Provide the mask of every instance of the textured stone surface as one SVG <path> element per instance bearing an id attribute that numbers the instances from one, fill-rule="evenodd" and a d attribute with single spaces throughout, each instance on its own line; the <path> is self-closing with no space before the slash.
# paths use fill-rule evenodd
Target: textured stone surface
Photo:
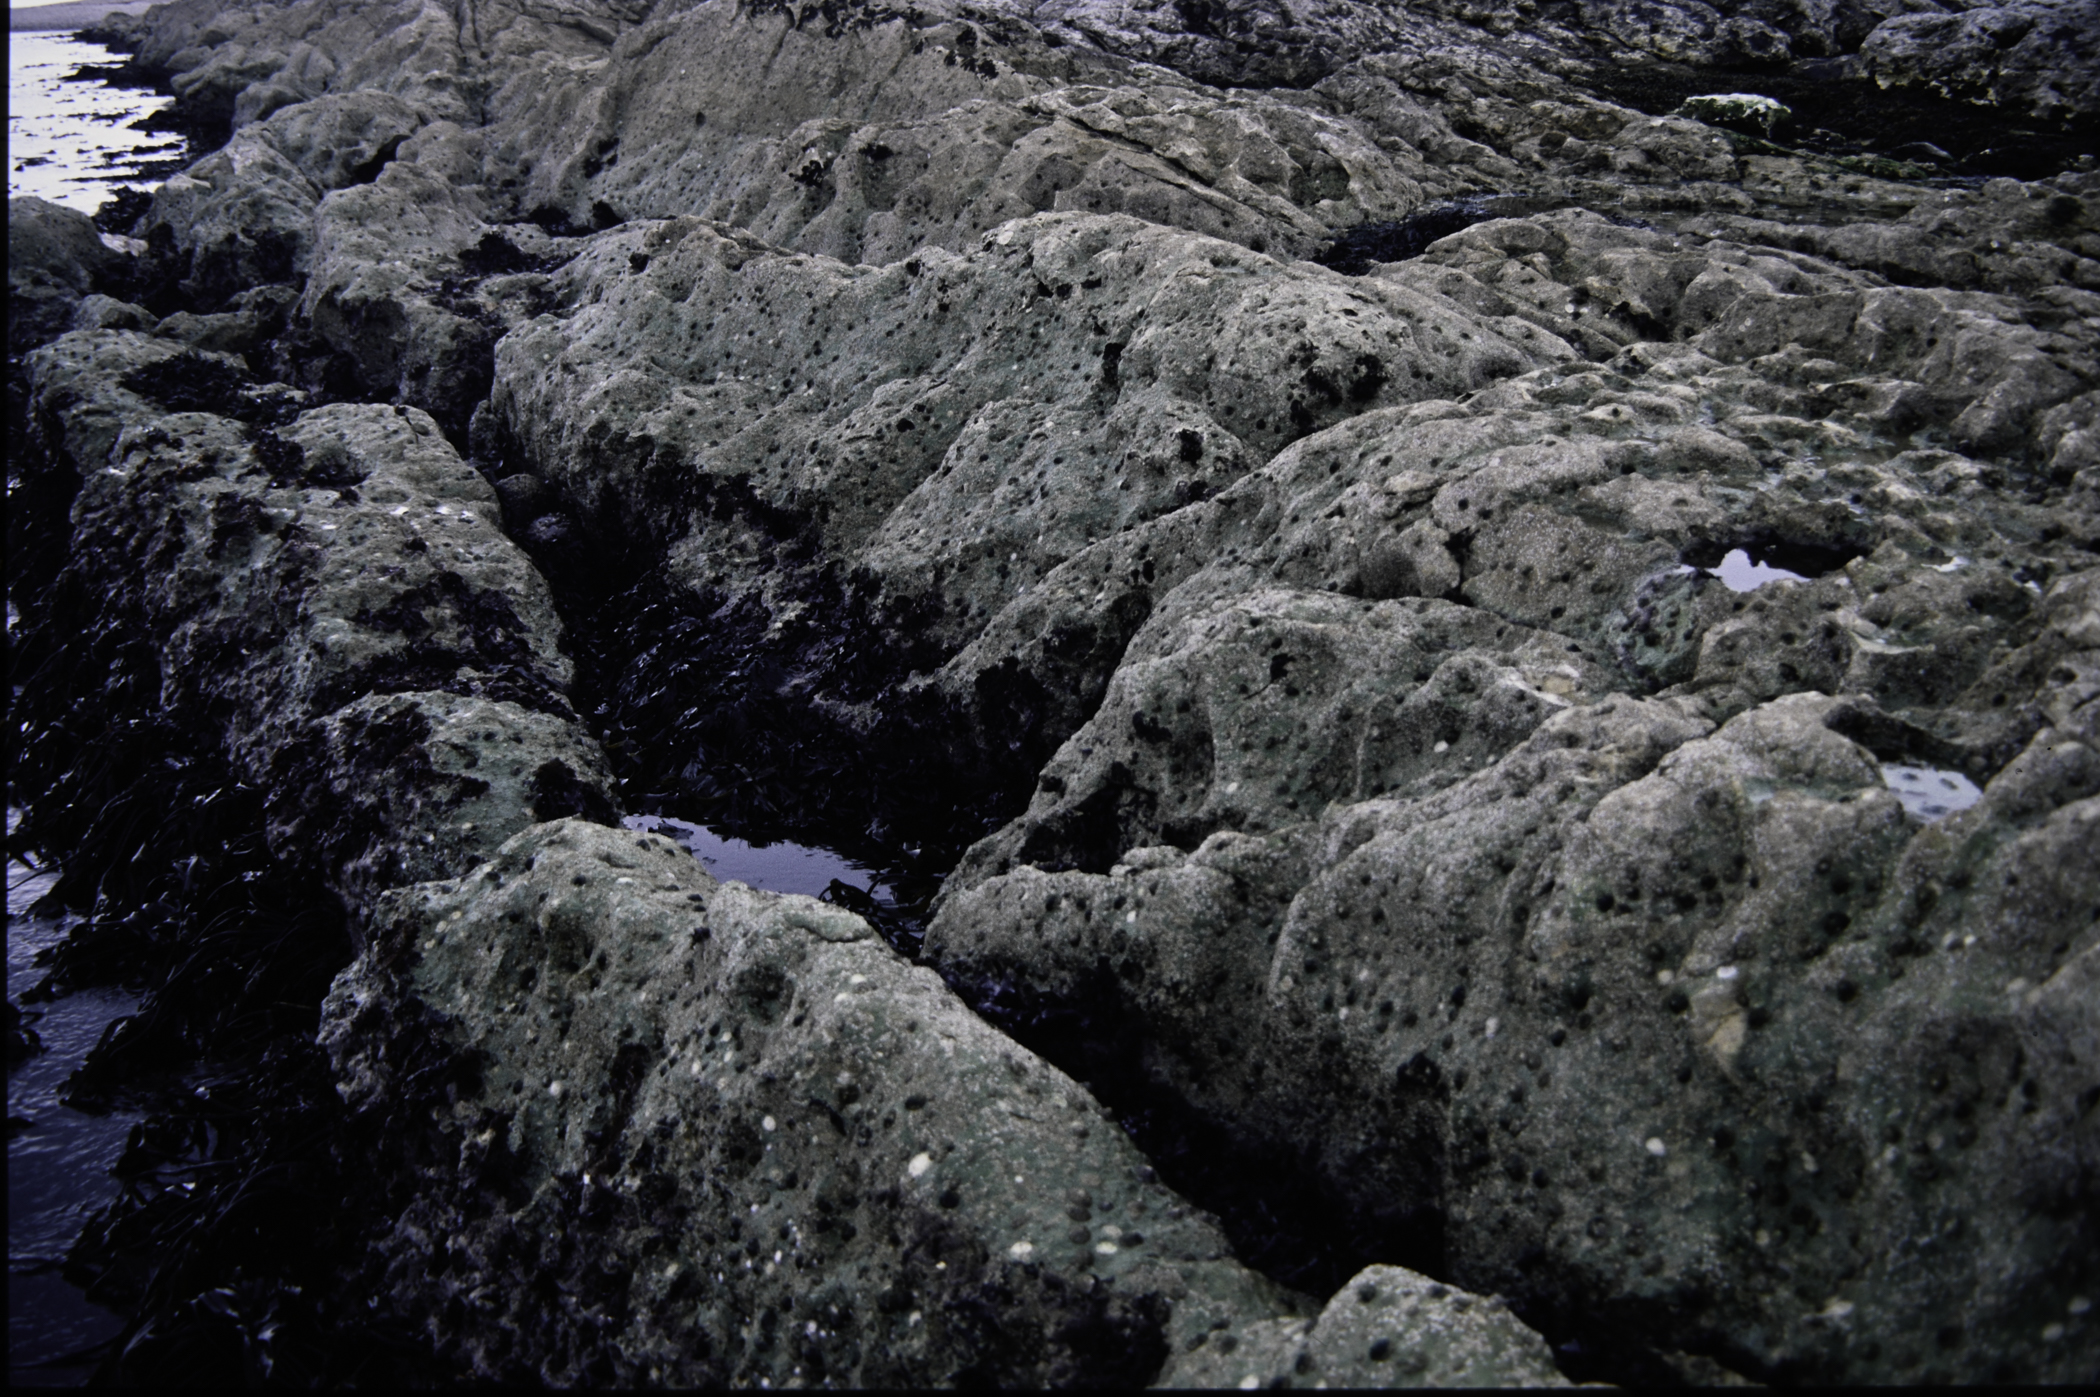
<path id="1" fill-rule="evenodd" d="M 2092 112 L 2100 93 L 2091 62 L 2068 68 L 2063 59 L 2087 47 L 2100 21 L 2100 9 L 2088 0 L 2028 0 L 2019 4 L 1952 7 L 1892 15 L 1864 39 L 1860 52 L 1868 70 L 1882 86 L 1913 85 L 1928 87 L 1948 96 L 2026 108 L 2049 117 Z"/>
<path id="2" fill-rule="evenodd" d="M 1342 1288 L 1315 1320 L 1274 1320 L 1211 1334 L 1203 1347 L 1175 1361 L 1158 1386 L 1224 1388 L 1325 1383 L 1330 1386 L 1542 1387 L 1566 1385 L 1541 1338 L 1512 1318 L 1498 1300 L 1466 1295 L 1399 1267 L 1375 1266 L 1361 1272 Z"/>
<path id="3" fill-rule="evenodd" d="M 95 227 L 84 215 L 40 199 L 10 199 L 8 221 L 9 353 L 19 353 L 70 329 L 78 307 L 93 297 L 100 283 L 121 258 L 103 244 Z"/>
<path id="4" fill-rule="evenodd" d="M 495 492 L 445 444 L 427 415 L 378 405 L 339 405 L 301 412 L 297 394 L 278 386 L 258 391 L 237 361 L 132 332 L 69 334 L 30 357 L 31 405 L 47 469 L 76 471 L 72 545 L 79 584 L 100 593 L 97 624 L 134 629 L 153 657 L 161 706 L 172 718 L 216 729 L 236 770 L 269 794 L 272 845 L 289 865 L 312 868 L 356 904 L 378 888 L 455 872 L 529 822 L 581 811 L 612 818 L 604 761 L 565 699 L 571 666 L 557 648 L 560 626 L 543 581 L 497 528 Z"/>
<path id="5" fill-rule="evenodd" d="M 1718 1351 L 1741 1365 L 1843 1372 L 2022 1368 L 2067 1377 L 2081 1357 L 2036 1345 L 2032 1315 L 2062 1310 L 2092 1285 L 2054 1199 L 2079 1195 L 2090 1172 L 2091 1010 L 2061 1017 L 2091 972 L 2093 884 L 2079 856 L 2094 817 L 2088 743 L 2050 728 L 1986 787 L 1982 803 L 1935 826 L 1907 817 L 1870 752 L 1833 729 L 1873 732 L 1874 714 L 1807 694 L 1755 708 L 1710 735 L 1677 704 L 1618 700 L 1560 713 L 1482 773 L 1427 798 L 1330 805 L 1317 824 L 1259 837 L 1220 831 L 1191 853 L 1138 848 L 1105 875 L 1020 869 L 950 897 L 928 938 L 928 956 L 964 981 L 1011 983 L 1054 1004 L 1116 995 L 1149 1032 L 1144 1061 L 1194 1104 L 1272 1142 L 1307 1148 L 1365 1216 L 1439 1213 L 1454 1280 L 1547 1311 L 1578 1290 L 1617 1295 L 1666 1346 Z M 1961 1315 L 1959 1339 L 1930 1354 L 1904 1345 L 1921 1313 Z M 1940 1264 L 1915 1268 L 1907 1252 L 1929 1234 Z"/>
<path id="6" fill-rule="evenodd" d="M 461 1153 L 430 1167 L 430 1189 L 387 1239 L 395 1280 L 446 1343 L 493 1377 L 757 1385 L 1103 1384 L 1147 1381 L 1165 1357 L 1213 1331 L 1262 1325 L 1292 1312 L 1295 1298 L 1231 1261 L 1215 1222 L 1175 1198 L 1084 1090 L 973 1016 L 929 970 L 904 963 L 856 915 L 814 900 L 717 883 L 671 840 L 569 820 L 524 831 L 468 876 L 395 895 L 374 916 L 384 933 L 332 991 L 323 1030 L 353 1105 L 379 1110 L 406 1085 L 389 1026 L 418 1000 L 488 1067 L 451 1108 Z"/>
<path id="7" fill-rule="evenodd" d="M 32 205 L 11 210 L 11 300 L 35 490 L 74 499 L 72 579 L 152 654 L 150 709 L 214 734 L 266 801 L 270 846 L 352 906 L 364 949 L 329 1001 L 326 1040 L 360 1118 L 432 1120 L 370 1255 L 383 1291 L 465 1374 L 553 1382 L 1536 1383 L 1557 1375 L 1862 1382 L 2077 1380 L 2095 1369 L 2095 819 L 2100 817 L 2100 180 L 2073 147 L 2092 119 L 2089 0 L 2004 6 L 1358 3 L 948 5 L 179 3 L 115 23 L 225 144 L 156 194 L 135 260 Z M 780 728 L 847 754 L 797 799 L 852 807 L 899 751 L 1029 794 L 951 870 L 915 967 L 840 908 L 715 883 L 665 840 L 621 831 L 606 748 L 669 807 L 736 779 L 767 800 Z M 1085 1086 L 972 1016 L 971 1003 L 1034 1025 L 1091 1017 L 1119 1035 L 1099 1096 L 1165 1102 L 1239 1159 L 1285 1160 L 1357 1256 L 1380 1262 L 1330 1297 L 1291 1297 L 1230 1259 L 1226 1232 L 1157 1180 Z M 590 638 L 594 713 L 573 713 L 556 601 L 618 619 Z M 1932 146 L 1958 118 L 2019 130 L 2027 164 Z"/>

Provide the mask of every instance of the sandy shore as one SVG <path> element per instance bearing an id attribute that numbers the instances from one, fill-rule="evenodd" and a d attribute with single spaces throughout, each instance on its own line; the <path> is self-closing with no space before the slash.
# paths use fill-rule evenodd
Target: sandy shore
<path id="1" fill-rule="evenodd" d="M 149 8 L 153 0 L 81 0 L 77 3 L 65 3 L 10 10 L 10 32 L 69 31 L 95 24 L 113 13 L 139 13 Z"/>

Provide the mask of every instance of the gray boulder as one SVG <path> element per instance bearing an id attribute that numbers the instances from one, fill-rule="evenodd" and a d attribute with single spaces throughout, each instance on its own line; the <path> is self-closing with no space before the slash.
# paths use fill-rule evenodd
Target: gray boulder
<path id="1" fill-rule="evenodd" d="M 23 198 L 8 200 L 9 354 L 30 350 L 71 329 L 79 307 L 100 290 L 126 259 L 103 244 L 100 235 L 88 217 L 41 199 Z"/>
<path id="2" fill-rule="evenodd" d="M 1145 1383 L 1169 1354 L 1300 1311 L 1303 1303 L 1232 1261 L 1214 1222 L 1173 1196 L 1084 1090 L 974 1017 L 928 970 L 903 962 L 857 916 L 820 902 L 717 883 L 670 840 L 568 820 L 523 831 L 468 876 L 391 895 L 374 916 L 381 933 L 330 993 L 323 1033 L 353 1108 L 378 1114 L 417 1105 L 402 1053 L 423 1047 L 412 1027 L 487 1065 L 438 1109 L 449 1149 L 424 1169 L 414 1202 L 379 1243 L 400 1300 L 431 1316 L 435 1337 L 479 1373 L 499 1379 L 878 1385 Z"/>
<path id="3" fill-rule="evenodd" d="M 329 1000 L 324 1036 L 363 1138 L 391 1141 L 400 1204 L 369 1235 L 374 1286 L 479 1378 L 563 1382 L 1553 1382 L 1549 1334 L 1574 1373 L 1855 1382 L 2077 1380 L 2095 1365 L 2091 831 L 2100 790 L 2100 245 L 2091 172 L 1953 186 L 1906 161 L 1789 149 L 1723 102 L 1656 116 L 1600 97 L 1704 65 L 1819 63 L 2048 119 L 2091 112 L 2077 4 L 1982 7 L 1418 4 L 762 6 L 295 4 L 232 10 L 181 0 L 130 24 L 142 57 L 233 138 L 155 196 L 146 265 L 187 303 L 150 327 L 84 223 L 29 212 L 20 283 L 28 427 L 46 495 L 71 489 L 75 577 L 158 664 L 155 702 L 266 793 L 269 847 L 350 907 L 361 953 Z M 619 580 L 634 633 L 594 637 L 606 726 L 656 743 L 634 769 L 700 786 L 756 760 L 757 736 L 692 759 L 696 714 L 745 739 L 775 719 L 871 768 L 916 751 L 1032 793 L 949 874 L 918 967 L 838 907 L 716 884 L 663 838 L 617 829 L 616 783 L 571 691 L 554 594 L 514 537 L 582 597 Z M 1159 1184 L 1086 1088 L 970 1014 L 1114 1024 L 1101 1099 L 1135 1091 L 1256 1159 L 1282 1160 L 1365 1260 L 1417 1258 L 1436 1278 L 1375 1266 L 1325 1302 L 1286 1294 L 1233 1261 L 1224 1228 Z"/>
<path id="4" fill-rule="evenodd" d="M 2088 1283 L 2076 1248 L 2057 1250 L 2051 1199 L 2084 1189 L 2093 1146 L 2078 1083 L 2090 1080 L 2088 880 L 2073 849 L 2089 836 L 2092 748 L 2049 728 L 1965 812 L 1922 824 L 1872 754 L 1839 731 L 1890 741 L 1872 708 L 1805 695 L 1756 708 L 1711 735 L 1679 705 L 1614 702 L 1562 712 L 1482 773 L 1427 798 L 1331 805 L 1318 823 L 1261 837 L 1220 831 L 1193 851 L 1131 849 L 1107 875 L 1019 869 L 949 896 L 928 937 L 928 956 L 958 982 L 1022 984 L 1045 1005 L 1106 995 L 1146 1029 L 1144 1069 L 1252 1141 L 1304 1151 L 1368 1226 L 1440 1225 L 1453 1279 L 1547 1320 L 1606 1290 L 1637 1309 L 1658 1347 L 1724 1353 L 1752 1371 L 2022 1373 L 2062 1379 L 2091 1359 L 2075 1342 L 2037 1345 L 2033 1316 L 2076 1309 Z M 1934 1234 L 1942 1265 L 1912 1268 L 1902 1238 Z M 1947 1235 L 1929 1218 L 1958 1195 L 1965 1224 Z M 1931 1352 L 1911 1342 L 1923 1323 L 1958 1335 Z M 1962 1181 L 2019 1179 L 2003 1193 Z"/>
<path id="5" fill-rule="evenodd" d="M 1396 1266 L 1373 1266 L 1354 1276 L 1314 1319 L 1265 1321 L 1233 1331 L 1214 1331 L 1203 1346 L 1177 1360 L 1156 1386 L 1222 1389 L 1302 1384 L 1365 1388 L 1390 1386 L 1526 1388 L 1566 1386 L 1544 1342 L 1512 1317 L 1498 1297 L 1473 1297 Z"/>
<path id="6" fill-rule="evenodd" d="M 2068 63 L 2100 25 L 2100 7 L 2087 0 L 2026 0 L 2020 3 L 1894 14 L 1877 26 L 1861 45 L 1860 54 L 1875 81 L 1883 87 L 1917 86 L 1954 98 L 2027 111 L 2047 119 L 2091 115 L 2100 105 L 2100 82 L 2091 63 Z"/>
<path id="7" fill-rule="evenodd" d="M 257 389 L 238 361 L 132 333 L 71 334 L 29 357 L 31 412 L 46 463 L 79 474 L 71 545 L 76 567 L 102 598 L 103 624 L 133 627 L 158 657 L 161 705 L 173 720 L 212 725 L 233 768 L 268 796 L 270 845 L 284 864 L 316 874 L 356 906 L 383 888 L 455 872 L 529 822 L 580 812 L 610 820 L 617 814 L 600 753 L 566 702 L 571 665 L 558 649 L 560 626 L 543 581 L 499 530 L 494 490 L 454 454 L 425 414 L 346 404 L 302 412 L 281 387 Z"/>

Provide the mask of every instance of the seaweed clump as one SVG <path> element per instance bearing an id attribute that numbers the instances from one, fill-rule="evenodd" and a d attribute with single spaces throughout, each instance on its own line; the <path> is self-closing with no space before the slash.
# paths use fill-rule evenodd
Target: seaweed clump
<path id="1" fill-rule="evenodd" d="M 1405 261 L 1421 256 L 1433 242 L 1498 215 L 1488 200 L 1475 198 L 1443 201 L 1430 204 L 1397 221 L 1366 221 L 1341 233 L 1314 254 L 1313 261 L 1346 275 L 1359 276 L 1369 273 L 1375 264 Z"/>

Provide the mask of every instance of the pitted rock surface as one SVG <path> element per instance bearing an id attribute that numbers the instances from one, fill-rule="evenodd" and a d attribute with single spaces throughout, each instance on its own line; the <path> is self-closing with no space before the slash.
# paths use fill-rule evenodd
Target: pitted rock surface
<path id="1" fill-rule="evenodd" d="M 348 403 L 303 411 L 297 391 L 252 383 L 241 361 L 135 333 L 100 331 L 68 335 L 30 356 L 31 409 L 45 470 L 74 472 L 72 585 L 96 594 L 94 626 L 137 635 L 156 671 L 158 704 L 166 713 L 216 730 L 234 769 L 270 795 L 272 845 L 289 865 L 311 868 L 357 904 L 380 888 L 454 872 L 531 821 L 586 811 L 607 820 L 616 812 L 602 756 L 566 701 L 571 663 L 558 650 L 560 626 L 542 579 L 498 528 L 495 492 L 445 443 L 425 413 Z M 564 794 L 539 799 L 550 781 Z"/>
<path id="2" fill-rule="evenodd" d="M 11 588 L 36 655 L 65 615 L 94 641 L 55 706 L 182 727 L 262 792 L 269 849 L 351 911 L 360 952 L 330 998 L 323 1035 L 359 1119 L 421 1131 L 360 1265 L 455 1374 L 497 1381 L 1521 1384 L 1573 1376 L 1847 1382 L 2076 1381 L 2099 1367 L 2094 835 L 2100 773 L 2100 208 L 2089 0 L 1970 5 L 1624 3 L 862 4 L 181 0 L 108 23 L 218 145 L 118 235 L 31 200 L 10 206 Z M 664 838 L 611 828 L 636 796 L 818 813 L 920 852 L 898 815 L 912 787 L 967 826 L 914 966 L 841 906 L 717 884 Z M 1331 1296 L 1295 1297 L 1231 1258 L 1231 1229 L 1160 1181 L 1104 1109 L 1143 1090 L 1248 1159 L 1285 1160 L 1366 1260 L 1437 1257 L 1435 1276 L 1374 1264 Z M 1093 1090 L 971 1012 L 1016 1028 L 1090 1016 L 1121 1036 Z M 20 738 L 47 793 L 76 791 L 78 735 L 59 722 Z"/>
<path id="3" fill-rule="evenodd" d="M 1251 1356 L 1305 1303 L 1231 1261 L 1216 1222 L 1174 1197 L 1083 1089 L 973 1016 L 929 970 L 905 963 L 855 915 L 815 900 L 717 883 L 671 840 L 569 820 L 524 831 L 468 876 L 391 895 L 374 917 L 383 935 L 336 984 L 323 1030 L 352 1103 L 374 1110 L 403 1084 L 387 1031 L 404 1001 L 420 1001 L 487 1070 L 450 1107 L 462 1147 L 390 1238 L 389 1265 L 483 1373 L 557 1381 L 920 1386 L 972 1382 L 1077 1385 L 1148 1380 L 1171 1351 L 1215 1351 L 1242 1333 Z M 1486 1342 L 1439 1315 L 1385 1315 L 1392 1342 L 1464 1365 L 1496 1384 L 1555 1384 L 1540 1341 L 1509 1321 Z M 578 1288 L 579 1308 L 554 1310 L 539 1279 Z M 630 1255 L 633 1267 L 605 1273 L 605 1258 Z"/>
<path id="4" fill-rule="evenodd" d="M 1373 1266 L 1353 1277 L 1315 1319 L 1267 1321 L 1237 1334 L 1213 1332 L 1204 1346 L 1178 1361 L 1161 1380 L 1159 1387 L 1245 1388 L 1312 1379 L 1332 1386 L 1545 1387 L 1564 1385 L 1541 1338 L 1512 1318 L 1498 1298 L 1467 1295 L 1399 1267 Z"/>
<path id="5" fill-rule="evenodd" d="M 103 243 L 97 229 L 86 216 L 40 199 L 10 199 L 8 224 L 9 354 L 20 353 L 72 328 L 77 305 L 95 296 L 123 259 Z"/>

